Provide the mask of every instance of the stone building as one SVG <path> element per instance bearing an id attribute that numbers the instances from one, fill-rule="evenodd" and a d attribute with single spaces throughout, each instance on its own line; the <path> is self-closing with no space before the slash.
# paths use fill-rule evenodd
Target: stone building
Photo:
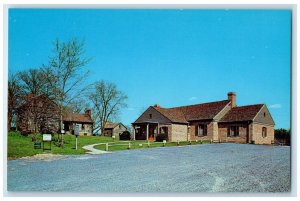
<path id="1" fill-rule="evenodd" d="M 57 104 L 51 100 L 45 95 L 37 96 L 31 95 L 27 98 L 26 102 L 17 109 L 17 125 L 18 129 L 23 133 L 60 133 L 59 126 L 61 119 L 60 112 L 59 108 Z M 93 129 L 93 122 L 91 118 L 91 110 L 88 108 L 84 114 L 73 113 L 66 111 L 62 111 L 62 118 L 63 128 L 67 134 L 74 134 L 75 125 L 79 125 L 79 135 L 92 135 Z"/>
<path id="2" fill-rule="evenodd" d="M 125 131 L 127 131 L 126 125 L 125 127 L 122 123 L 117 123 L 107 122 L 104 128 L 103 136 L 107 136 L 110 137 L 115 136 L 115 139 L 119 140 L 120 134 L 121 134 Z"/>
<path id="3" fill-rule="evenodd" d="M 168 140 L 171 141 L 207 140 L 215 142 L 229 142 L 244 143 L 267 144 L 272 144 L 274 141 L 274 126 L 275 124 L 269 111 L 265 104 L 260 104 L 244 106 L 237 106 L 236 101 L 236 94 L 233 92 L 229 92 L 227 100 L 172 108 L 163 108 L 158 105 L 150 106 L 133 124 L 134 135 L 135 139 L 154 140 L 158 134 L 164 133 L 168 135 Z"/>
<path id="4" fill-rule="evenodd" d="M 74 134 L 75 130 L 75 126 L 78 125 L 79 127 L 79 135 L 85 136 L 89 136 L 93 135 L 93 121 L 91 117 L 91 111 L 90 109 L 86 109 L 84 114 L 74 113 L 65 111 L 62 116 L 64 128 L 64 130 L 66 133 L 67 134 Z"/>
<path id="5" fill-rule="evenodd" d="M 55 133 L 59 132 L 59 124 L 60 120 L 59 107 L 45 95 L 37 96 L 32 95 L 28 95 L 26 102 L 17 109 L 17 129 L 23 133 L 39 133 L 37 132 L 46 133 Z"/>

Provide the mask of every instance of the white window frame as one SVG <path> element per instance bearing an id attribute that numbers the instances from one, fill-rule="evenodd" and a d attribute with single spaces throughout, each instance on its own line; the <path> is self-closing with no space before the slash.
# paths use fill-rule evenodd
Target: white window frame
<path id="1" fill-rule="evenodd" d="M 201 136 L 207 136 L 207 127 L 205 130 L 205 127 L 208 125 L 204 124 L 200 124 L 196 126 L 198 127 L 197 131 L 197 136 L 203 137 Z M 206 130 L 206 133 L 205 131 Z"/>
<path id="2" fill-rule="evenodd" d="M 229 137 L 239 137 L 239 126 L 230 126 L 230 130 Z"/>

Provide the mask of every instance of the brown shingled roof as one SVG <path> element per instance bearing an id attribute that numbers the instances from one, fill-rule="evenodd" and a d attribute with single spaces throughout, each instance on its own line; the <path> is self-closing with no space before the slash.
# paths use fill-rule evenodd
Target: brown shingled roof
<path id="1" fill-rule="evenodd" d="M 170 108 L 166 108 L 154 107 L 154 108 L 173 122 L 186 123 L 188 123 L 188 121 L 197 120 L 212 119 L 230 102 L 227 100 L 223 100 L 225 101 L 221 101 L 206 103 L 194 105 L 185 106 Z"/>
<path id="2" fill-rule="evenodd" d="M 166 117 L 173 122 L 182 123 L 188 123 L 186 119 L 184 114 L 179 110 L 174 108 L 166 108 L 154 107 L 155 109 Z"/>
<path id="3" fill-rule="evenodd" d="M 187 120 L 187 121 L 198 120 L 212 119 L 230 102 L 227 100 L 223 100 L 225 101 L 220 101 L 207 103 L 194 105 L 179 107 L 175 108 L 178 109 L 179 109 L 184 113 Z"/>
<path id="4" fill-rule="evenodd" d="M 263 106 L 265 104 L 255 104 L 257 105 L 252 105 L 237 107 L 232 108 L 220 121 L 221 122 L 227 122 L 240 121 L 244 121 L 253 120 L 254 118 Z"/>
<path id="5" fill-rule="evenodd" d="M 82 123 L 93 123 L 93 122 L 90 116 L 86 114 L 81 114 L 68 112 L 64 112 L 62 116 L 63 121 L 77 122 Z"/>
<path id="6" fill-rule="evenodd" d="M 106 129 L 112 129 L 118 125 L 119 124 L 116 124 L 111 122 L 107 122 L 104 127 Z"/>

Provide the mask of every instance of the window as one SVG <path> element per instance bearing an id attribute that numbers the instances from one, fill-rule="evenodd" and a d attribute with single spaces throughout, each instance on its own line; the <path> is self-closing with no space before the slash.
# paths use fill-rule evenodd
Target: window
<path id="1" fill-rule="evenodd" d="M 262 127 L 262 136 L 263 138 L 267 137 L 267 128 L 266 127 Z"/>
<path id="2" fill-rule="evenodd" d="M 196 134 L 198 136 L 207 136 L 207 125 L 203 124 L 199 124 L 197 128 L 198 128 Z"/>
<path id="3" fill-rule="evenodd" d="M 264 111 L 264 117 L 266 117 L 266 113 Z"/>
<path id="4" fill-rule="evenodd" d="M 82 124 L 76 124 L 75 125 L 75 129 L 77 125 L 78 125 L 78 128 L 80 132 L 82 129 Z"/>
<path id="5" fill-rule="evenodd" d="M 168 127 L 164 126 L 159 128 L 160 134 L 168 134 Z"/>
<path id="6" fill-rule="evenodd" d="M 228 135 L 226 136 L 231 137 L 235 137 L 239 136 L 239 126 L 230 126 L 230 128 L 228 130 Z"/>
<path id="7" fill-rule="evenodd" d="M 152 119 L 152 114 L 149 114 L 149 118 Z"/>

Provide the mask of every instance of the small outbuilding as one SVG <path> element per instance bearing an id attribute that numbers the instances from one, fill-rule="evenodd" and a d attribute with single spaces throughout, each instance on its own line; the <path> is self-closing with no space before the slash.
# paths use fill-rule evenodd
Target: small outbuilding
<path id="1" fill-rule="evenodd" d="M 79 135 L 86 136 L 91 136 L 93 133 L 93 121 L 91 115 L 91 110 L 86 108 L 85 113 L 82 114 L 78 113 L 74 113 L 65 111 L 63 115 L 63 119 L 64 129 L 67 134 L 74 134 L 76 125 L 79 126 Z"/>
<path id="2" fill-rule="evenodd" d="M 125 131 L 127 131 L 127 127 L 125 126 L 121 123 L 120 122 L 118 123 L 107 122 L 105 126 L 103 136 L 105 136 L 110 137 L 115 136 L 115 139 L 119 140 L 120 135 Z"/>

